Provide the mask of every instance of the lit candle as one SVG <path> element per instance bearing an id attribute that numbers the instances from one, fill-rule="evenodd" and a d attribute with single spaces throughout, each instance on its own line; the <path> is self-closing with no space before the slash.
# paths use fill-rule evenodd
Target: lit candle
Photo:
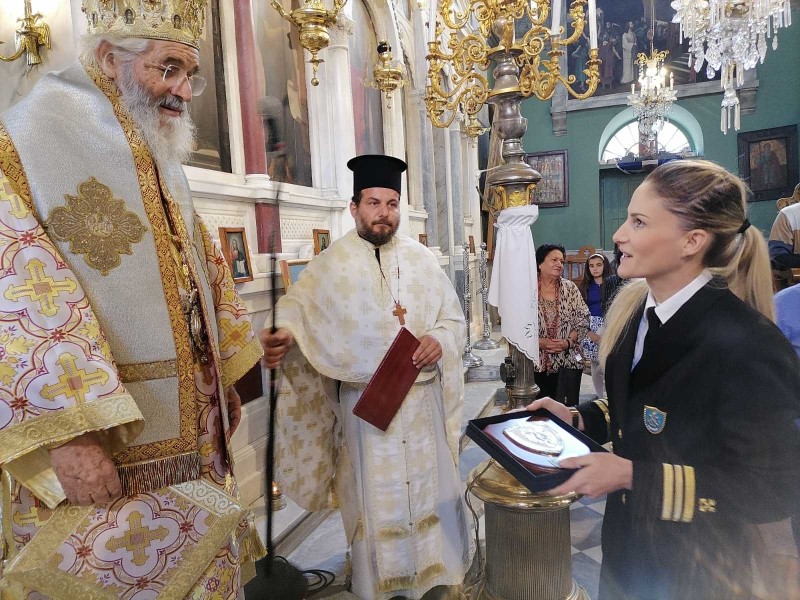
<path id="1" fill-rule="evenodd" d="M 634 95 L 635 93 L 635 85 L 633 82 L 631 85 L 631 94 Z"/>
<path id="2" fill-rule="evenodd" d="M 551 35 L 554 36 L 559 35 L 560 26 L 561 8 L 561 0 L 553 0 L 552 7 L 552 16 Z"/>
<path id="3" fill-rule="evenodd" d="M 590 42 L 590 48 L 594 49 L 598 47 L 597 42 L 597 27 L 596 4 L 596 0 L 589 0 L 589 20 Z"/>
<path id="4" fill-rule="evenodd" d="M 669 75 L 670 81 L 670 90 L 673 90 L 673 74 L 674 73 L 670 72 L 670 77 Z"/>

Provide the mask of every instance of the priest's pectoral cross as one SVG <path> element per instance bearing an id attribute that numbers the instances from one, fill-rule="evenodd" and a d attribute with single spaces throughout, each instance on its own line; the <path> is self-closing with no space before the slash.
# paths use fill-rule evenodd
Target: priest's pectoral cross
<path id="1" fill-rule="evenodd" d="M 395 308 L 391 313 L 398 318 L 401 325 L 405 325 L 405 321 L 404 316 L 407 312 L 407 310 L 401 306 L 400 302 L 395 302 Z"/>

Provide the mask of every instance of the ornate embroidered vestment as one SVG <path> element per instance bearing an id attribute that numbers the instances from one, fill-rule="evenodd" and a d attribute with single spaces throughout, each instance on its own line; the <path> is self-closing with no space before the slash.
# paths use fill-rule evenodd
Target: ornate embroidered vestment
<path id="1" fill-rule="evenodd" d="M 469 564 L 470 546 L 457 466 L 463 399 L 461 355 L 465 341 L 465 321 L 454 290 L 432 253 L 409 237 L 397 235 L 380 249 L 382 275 L 372 246 L 352 230 L 311 261 L 277 304 L 277 326 L 290 329 L 296 343 L 285 359 L 277 407 L 279 425 L 276 432 L 278 478 L 284 492 L 307 510 L 340 507 L 348 542 L 353 548 L 353 589 L 357 596 L 381 600 L 395 596 L 418 597 L 435 585 L 459 585 Z M 442 361 L 423 370 L 385 433 L 351 415 L 352 407 L 377 368 L 400 327 L 396 313 L 397 302 L 407 310 L 405 327 L 419 338 L 429 334 L 442 345 Z"/>
<path id="2" fill-rule="evenodd" d="M 239 592 L 241 561 L 258 557 L 259 544 L 250 519 L 236 499 L 223 390 L 237 381 L 262 355 L 222 255 L 192 207 L 188 185 L 179 165 L 157 170 L 139 134 L 120 101 L 116 87 L 97 70 L 77 64 L 61 73 L 46 75 L 27 99 L 0 117 L 0 463 L 2 467 L 3 597 L 26 597 L 31 589 L 50 597 L 130 598 L 146 589 L 159 598 L 235 598 Z M 65 496 L 49 464 L 47 449 L 89 431 L 99 431 L 117 466 L 126 496 L 107 506 L 80 507 L 58 506 Z M 194 289 L 199 300 L 201 324 L 209 340 L 205 355 L 194 352 L 183 307 L 188 293 Z"/>

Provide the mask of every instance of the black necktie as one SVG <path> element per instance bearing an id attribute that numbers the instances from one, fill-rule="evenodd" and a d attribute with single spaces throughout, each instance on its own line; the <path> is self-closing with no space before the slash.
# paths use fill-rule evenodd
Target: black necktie
<path id="1" fill-rule="evenodd" d="M 375 249 L 375 256 L 380 266 L 381 261 L 380 258 L 380 249 L 381 248 L 377 247 Z"/>
<path id="2" fill-rule="evenodd" d="M 648 330 L 646 334 L 643 346 L 642 356 L 645 356 L 648 352 L 648 350 L 652 350 L 653 341 L 658 330 L 662 324 L 656 312 L 655 307 L 651 307 L 646 310 L 646 314 L 648 322 Z"/>

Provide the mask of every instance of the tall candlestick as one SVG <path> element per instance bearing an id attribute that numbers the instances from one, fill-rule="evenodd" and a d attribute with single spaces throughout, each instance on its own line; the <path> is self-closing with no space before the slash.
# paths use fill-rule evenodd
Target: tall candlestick
<path id="1" fill-rule="evenodd" d="M 590 48 L 594 49 L 598 47 L 597 42 L 597 25 L 596 4 L 596 0 L 589 0 L 589 20 L 590 42 Z"/>
<path id="2" fill-rule="evenodd" d="M 553 0 L 552 7 L 552 16 L 551 35 L 553 36 L 560 35 L 560 28 L 561 6 L 562 5 L 561 0 Z"/>

